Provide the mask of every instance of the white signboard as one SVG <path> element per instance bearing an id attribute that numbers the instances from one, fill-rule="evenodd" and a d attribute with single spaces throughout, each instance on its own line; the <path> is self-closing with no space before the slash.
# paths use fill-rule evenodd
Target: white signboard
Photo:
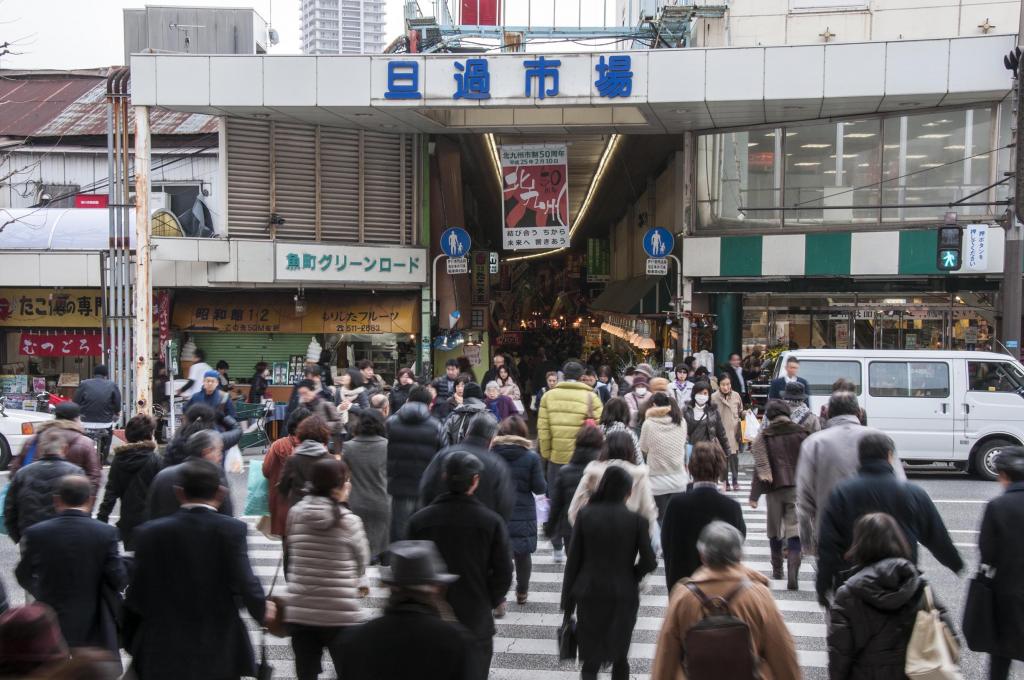
<path id="1" fill-rule="evenodd" d="M 548 145 L 504 146 L 500 148 L 503 182 L 504 221 L 503 230 L 503 248 L 511 250 L 545 249 L 567 247 L 569 243 L 569 208 L 567 162 L 567 146 L 563 144 Z"/>
<path id="2" fill-rule="evenodd" d="M 427 281 L 427 270 L 430 264 L 424 248 L 333 245 L 305 243 L 289 243 L 277 242 L 275 246 L 275 280 L 333 283 L 400 283 L 423 284 Z"/>
<path id="3" fill-rule="evenodd" d="M 650 276 L 668 275 L 668 258 L 648 258 L 646 264 L 646 274 Z"/>
<path id="4" fill-rule="evenodd" d="M 988 224 L 972 224 L 965 227 L 963 242 L 963 260 L 966 270 L 973 271 L 988 271 Z"/>
<path id="5" fill-rule="evenodd" d="M 467 274 L 469 270 L 468 258 L 464 257 L 448 257 L 446 263 L 446 268 L 447 274 L 453 275 L 458 274 Z"/>

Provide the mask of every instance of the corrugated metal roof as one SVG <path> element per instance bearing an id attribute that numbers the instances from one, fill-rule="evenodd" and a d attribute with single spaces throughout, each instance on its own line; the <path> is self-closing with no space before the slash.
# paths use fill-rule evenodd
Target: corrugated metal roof
<path id="1" fill-rule="evenodd" d="M 106 135 L 106 77 L 55 77 L 0 80 L 0 136 L 35 137 L 56 137 Z M 216 133 L 218 128 L 216 117 L 206 115 L 172 111 L 154 106 L 151 110 L 151 134 L 156 135 L 182 135 Z M 131 115 L 128 123 L 132 129 L 135 121 Z"/>

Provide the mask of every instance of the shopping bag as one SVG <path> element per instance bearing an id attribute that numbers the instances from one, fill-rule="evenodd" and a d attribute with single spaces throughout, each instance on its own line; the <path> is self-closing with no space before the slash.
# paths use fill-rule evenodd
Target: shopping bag
<path id="1" fill-rule="evenodd" d="M 545 495 L 534 495 L 535 501 L 537 519 L 537 523 L 540 525 L 546 524 L 549 520 L 550 508 L 550 503 L 549 498 Z"/>
<path id="2" fill-rule="evenodd" d="M 924 590 L 924 603 L 918 611 L 906 653 L 905 666 L 905 674 L 909 680 L 962 680 L 963 677 L 958 664 L 959 656 L 959 645 L 953 633 L 943 621 L 939 612 L 934 605 L 930 586 L 925 585 Z"/>
<path id="3" fill-rule="evenodd" d="M 268 481 L 262 474 L 262 466 L 255 461 L 250 463 L 248 471 L 247 488 L 247 495 L 244 513 L 246 515 L 258 516 L 269 515 L 268 491 L 269 490 Z"/>
<path id="4" fill-rule="evenodd" d="M 578 645 L 576 635 L 576 619 L 572 615 L 567 613 L 562 624 L 558 630 L 558 646 L 559 658 L 562 660 L 575 660 L 577 657 Z"/>
<path id="5" fill-rule="evenodd" d="M 981 565 L 977 574 L 970 582 L 964 607 L 962 625 L 964 638 L 970 650 L 981 653 L 990 653 L 993 649 L 993 644 L 996 638 L 995 624 L 994 597 L 991 578 L 986 571 L 985 565 Z"/>
<path id="6" fill-rule="evenodd" d="M 227 472 L 236 473 L 242 473 L 243 459 L 241 451 L 237 445 L 230 448 L 225 454 L 224 467 Z"/>
<path id="7" fill-rule="evenodd" d="M 745 427 L 744 434 L 745 441 L 754 441 L 760 432 L 761 426 L 756 416 L 752 411 L 748 411 L 745 417 L 744 422 Z"/>

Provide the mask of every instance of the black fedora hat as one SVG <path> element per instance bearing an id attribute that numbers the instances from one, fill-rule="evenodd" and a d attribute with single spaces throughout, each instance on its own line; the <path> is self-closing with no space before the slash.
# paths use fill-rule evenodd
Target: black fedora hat
<path id="1" fill-rule="evenodd" d="M 391 544 L 389 551 L 389 566 L 380 568 L 380 580 L 387 585 L 409 586 L 433 584 L 448 584 L 457 580 L 459 576 L 446 573 L 446 566 L 434 543 L 430 541 L 401 541 Z"/>

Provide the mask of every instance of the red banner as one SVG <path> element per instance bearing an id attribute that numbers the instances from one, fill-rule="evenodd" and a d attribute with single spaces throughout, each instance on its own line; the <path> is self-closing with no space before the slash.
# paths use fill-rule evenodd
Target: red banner
<path id="1" fill-rule="evenodd" d="M 19 354 L 27 356 L 46 357 L 75 356 L 102 356 L 102 335 L 98 333 L 75 333 L 22 333 L 19 345 Z"/>

